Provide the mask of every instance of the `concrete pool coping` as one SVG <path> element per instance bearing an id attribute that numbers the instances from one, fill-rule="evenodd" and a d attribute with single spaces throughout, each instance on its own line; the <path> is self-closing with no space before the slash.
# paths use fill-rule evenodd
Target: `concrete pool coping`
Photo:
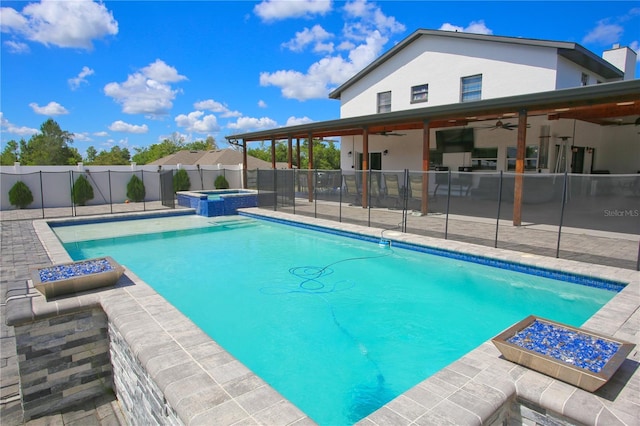
<path id="1" fill-rule="evenodd" d="M 24 298 L 23 309 L 12 309 L 10 322 L 54 315 L 83 306 L 100 305 L 107 315 L 121 330 L 132 350 L 154 378 L 185 424 L 224 423 L 307 424 L 313 421 L 228 354 L 133 273 L 127 270 L 119 287 L 47 303 L 42 296 Z M 638 402 L 640 393 L 637 348 L 610 382 L 594 395 L 501 359 L 498 351 L 489 341 L 480 346 L 362 420 L 360 424 L 500 424 L 507 408 L 517 399 L 584 424 L 636 424 L 640 412 Z M 638 344 L 640 272 L 557 259 L 408 234 L 399 234 L 390 239 L 437 247 L 480 256 L 493 257 L 511 262 L 522 262 L 546 268 L 627 283 L 626 287 L 584 324 L 585 328 Z M 343 230 L 378 238 L 382 230 L 254 208 L 243 210 L 255 215 Z M 58 220 L 39 220 L 34 222 L 35 230 L 53 263 L 67 262 L 71 259 L 47 224 Z M 206 395 L 224 395 L 214 405 Z"/>

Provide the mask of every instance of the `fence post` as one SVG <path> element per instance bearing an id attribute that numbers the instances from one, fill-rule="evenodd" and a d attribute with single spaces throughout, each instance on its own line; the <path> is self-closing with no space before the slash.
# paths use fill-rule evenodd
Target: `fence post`
<path id="1" fill-rule="evenodd" d="M 403 223 L 402 232 L 405 233 L 407 232 L 408 210 L 408 189 L 409 173 L 409 169 L 404 169 L 403 179 L 403 183 L 402 198 L 403 196 L 402 205 L 402 219 Z"/>
<path id="2" fill-rule="evenodd" d="M 448 239 L 448 221 L 450 204 L 451 190 L 451 170 L 448 170 L 448 176 L 447 197 L 446 213 L 445 222 L 445 239 Z"/>
<path id="3" fill-rule="evenodd" d="M 314 212 L 314 218 L 317 218 L 317 173 L 317 169 L 314 170 L 313 179 L 313 184 Z"/>
<path id="4" fill-rule="evenodd" d="M 40 169 L 39 173 L 40 185 L 41 201 L 42 217 L 44 220 L 45 216 L 44 204 L 43 185 L 42 176 L 42 172 Z"/>
<path id="5" fill-rule="evenodd" d="M 277 169 L 272 169 L 273 171 L 273 193 L 274 211 L 277 211 Z"/>
<path id="6" fill-rule="evenodd" d="M 339 188 L 339 221 L 341 224 L 342 220 L 342 205 L 343 185 L 343 180 L 344 176 L 342 172 L 342 169 L 340 169 L 340 173 Z"/>
<path id="7" fill-rule="evenodd" d="M 500 218 L 501 202 L 502 193 L 503 177 L 503 172 L 501 169 L 499 177 L 498 198 L 497 216 L 496 223 L 496 228 L 494 244 L 494 248 L 497 248 L 498 237 L 499 223 Z"/>
<path id="8" fill-rule="evenodd" d="M 69 171 L 70 175 L 70 190 L 72 205 L 72 216 L 76 216 L 75 202 L 73 194 L 73 171 L 71 170 Z"/>
<path id="9" fill-rule="evenodd" d="M 113 214 L 113 208 L 112 195 L 111 176 L 111 170 L 107 170 L 108 174 L 109 195 L 110 197 L 109 201 L 110 205 L 110 213 Z"/>
<path id="10" fill-rule="evenodd" d="M 143 198 L 143 211 L 146 211 L 146 201 L 145 203 L 146 195 L 146 188 L 145 188 L 144 183 L 144 169 L 142 169 L 141 172 L 141 178 L 142 184 L 145 189 L 145 195 Z"/>
<path id="11" fill-rule="evenodd" d="M 566 202 L 567 190 L 567 185 L 568 173 L 565 169 L 563 185 L 562 201 L 560 219 L 559 223 L 558 234 L 556 254 L 556 258 L 559 258 L 560 247 L 561 233 L 563 222 L 564 211 Z"/>

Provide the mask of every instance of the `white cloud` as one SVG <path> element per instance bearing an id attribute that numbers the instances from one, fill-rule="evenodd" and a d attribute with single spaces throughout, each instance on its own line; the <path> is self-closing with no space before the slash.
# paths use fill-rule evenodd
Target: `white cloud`
<path id="1" fill-rule="evenodd" d="M 88 142 L 92 141 L 91 137 L 90 137 L 89 133 L 85 132 L 81 132 L 81 133 L 73 133 L 74 141 L 84 142 Z"/>
<path id="2" fill-rule="evenodd" d="M 108 128 L 112 131 L 139 134 L 144 134 L 148 132 L 148 127 L 146 124 L 142 125 L 134 125 L 126 123 L 120 120 L 117 120 L 111 124 Z"/>
<path id="3" fill-rule="evenodd" d="M 101 3 L 97 3 L 89 0 L 62 1 L 52 0 L 43 0 L 39 3 L 30 3 L 19 12 L 11 8 L 2 8 L 0 15 L 2 16 L 1 24 L 2 32 L 12 33 L 17 36 L 22 36 L 29 40 L 41 43 L 45 45 L 53 45 L 65 48 L 81 48 L 89 50 L 93 47 L 92 40 L 101 38 L 118 33 L 118 24 L 113 17 L 112 13 Z"/>
<path id="4" fill-rule="evenodd" d="M 11 123 L 4 117 L 2 112 L 0 112 L 0 125 L 5 133 L 14 134 L 20 136 L 30 136 L 35 134 L 39 132 L 39 129 L 29 128 L 25 126 L 17 126 Z"/>
<path id="5" fill-rule="evenodd" d="M 286 126 L 291 126 L 304 124 L 309 123 L 315 121 L 311 119 L 305 116 L 306 117 L 298 117 L 292 116 L 290 117 L 289 117 L 285 125 Z"/>
<path id="6" fill-rule="evenodd" d="M 183 114 L 176 116 L 175 121 L 178 126 L 183 127 L 189 132 L 192 132 L 205 134 L 213 132 L 218 132 L 220 128 L 214 115 L 204 115 L 204 112 L 200 111 L 194 111 L 187 115 Z"/>
<path id="7" fill-rule="evenodd" d="M 252 131 L 264 129 L 269 129 L 277 127 L 277 122 L 270 118 L 265 117 L 259 118 L 244 117 L 240 117 L 235 123 L 229 123 L 227 126 L 228 128 L 242 131 Z"/>
<path id="8" fill-rule="evenodd" d="M 30 52 L 30 50 L 29 46 L 25 43 L 8 40 L 3 43 L 8 49 L 10 53 L 21 54 Z"/>
<path id="9" fill-rule="evenodd" d="M 582 40 L 583 45 L 592 43 L 602 45 L 607 45 L 619 41 L 625 29 L 621 25 L 608 23 L 604 20 L 597 23 L 597 26 L 588 33 Z"/>
<path id="10" fill-rule="evenodd" d="M 99 137 L 105 137 L 109 136 L 108 132 L 104 131 L 100 131 L 98 132 L 94 132 L 93 135 Z"/>
<path id="11" fill-rule="evenodd" d="M 344 7 L 347 22 L 344 26 L 342 36 L 344 40 L 339 41 L 339 50 L 348 51 L 347 57 L 340 55 L 328 55 L 311 65 L 304 73 L 296 70 L 280 70 L 273 72 L 261 72 L 260 77 L 260 85 L 265 86 L 275 86 L 280 88 L 283 97 L 300 100 L 316 98 L 326 98 L 330 90 L 343 83 L 370 63 L 381 53 L 391 34 L 405 31 L 405 26 L 397 21 L 392 17 L 387 16 L 376 6 L 363 0 L 355 0 L 347 3 Z M 291 46 L 302 46 L 304 40 L 313 40 L 311 30 L 307 39 L 300 37 L 299 44 L 294 43 L 297 38 L 289 42 Z M 321 51 L 325 49 L 333 51 L 333 46 L 318 44 L 315 51 Z"/>
<path id="12" fill-rule="evenodd" d="M 325 51 L 329 53 L 333 51 L 333 43 L 323 43 L 324 41 L 333 37 L 334 36 L 319 25 L 315 25 L 310 29 L 305 27 L 303 31 L 297 32 L 294 38 L 287 42 L 282 44 L 283 47 L 295 52 L 300 52 L 304 50 L 307 45 L 314 44 L 314 51 Z"/>
<path id="13" fill-rule="evenodd" d="M 94 74 L 94 70 L 84 65 L 80 73 L 76 77 L 68 79 L 68 84 L 72 90 L 76 90 L 83 83 L 88 83 L 86 77 Z"/>
<path id="14" fill-rule="evenodd" d="M 473 21 L 466 27 L 457 26 L 449 23 L 442 24 L 439 30 L 448 31 L 452 31 L 470 33 L 490 35 L 494 32 L 486 26 L 484 20 L 479 21 Z"/>
<path id="15" fill-rule="evenodd" d="M 259 100 L 258 103 L 258 107 L 262 108 L 266 108 L 268 107 L 267 103 L 263 100 Z"/>
<path id="16" fill-rule="evenodd" d="M 274 0 L 264 0 L 254 7 L 254 13 L 264 21 L 272 21 L 281 20 L 289 18 L 310 17 L 317 15 L 323 15 L 329 12 L 333 6 L 331 0 L 294 0 L 290 1 Z"/>
<path id="17" fill-rule="evenodd" d="M 212 99 L 201 101 L 194 103 L 194 107 L 198 110 L 207 110 L 212 112 L 219 113 L 223 117 L 237 117 L 241 116 L 241 112 L 230 110 L 226 105 L 216 101 Z"/>
<path id="18" fill-rule="evenodd" d="M 35 113 L 43 115 L 52 116 L 63 115 L 68 114 L 68 110 L 58 103 L 53 101 L 46 105 L 42 107 L 35 103 L 30 103 L 29 105 Z"/>
<path id="19" fill-rule="evenodd" d="M 128 76 L 127 80 L 122 83 L 111 82 L 104 86 L 105 94 L 121 104 L 123 112 L 129 114 L 146 114 L 153 116 L 166 115 L 173 106 L 172 102 L 179 90 L 173 90 L 169 83 L 175 83 L 186 79 L 186 77 L 178 74 L 177 70 L 158 59 L 153 63 L 137 72 Z"/>

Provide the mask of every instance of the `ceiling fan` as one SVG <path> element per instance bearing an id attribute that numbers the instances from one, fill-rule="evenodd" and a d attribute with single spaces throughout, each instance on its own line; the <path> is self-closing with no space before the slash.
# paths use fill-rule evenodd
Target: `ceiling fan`
<path id="1" fill-rule="evenodd" d="M 518 127 L 518 125 L 517 124 L 505 123 L 503 121 L 499 120 L 493 125 L 491 126 L 482 127 L 485 129 L 493 130 L 500 129 L 510 130 L 511 131 Z"/>
<path id="2" fill-rule="evenodd" d="M 377 135 L 385 136 L 402 136 L 406 135 L 403 133 L 399 133 L 387 131 L 380 131 L 382 132 L 378 132 L 374 133 Z"/>

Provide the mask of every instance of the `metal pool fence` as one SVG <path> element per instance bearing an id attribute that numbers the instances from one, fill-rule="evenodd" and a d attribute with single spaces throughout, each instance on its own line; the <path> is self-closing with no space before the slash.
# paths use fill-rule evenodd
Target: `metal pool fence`
<path id="1" fill-rule="evenodd" d="M 161 169 L 156 171 L 140 170 L 119 171 L 109 170 L 96 171 L 92 170 L 40 171 L 29 173 L 0 173 L 1 209 L 0 216 L 2 220 L 19 220 L 120 213 L 158 210 L 175 208 L 175 192 L 173 188 L 173 176 L 177 170 Z M 242 170 L 210 169 L 198 168 L 191 170 L 185 169 L 189 178 L 191 190 L 215 190 L 215 179 L 220 175 L 224 176 L 232 187 L 240 187 L 242 180 Z M 24 182 L 32 194 L 33 200 L 26 208 L 18 209 L 12 205 L 8 194 L 18 181 Z M 81 205 L 72 197 L 73 187 L 81 175 L 91 184 L 93 198 Z M 128 185 L 135 175 L 144 185 L 144 197 L 136 203 L 128 194 Z"/>
<path id="2" fill-rule="evenodd" d="M 632 269 L 640 271 L 640 174 L 620 175 L 531 174 L 519 175 L 504 172 L 438 171 L 423 172 L 406 170 L 361 171 L 349 172 L 330 170 L 269 170 L 248 171 L 248 187 L 259 191 L 259 207 L 319 218 L 466 242 L 524 252 Z M 518 177 L 523 180 L 520 226 L 514 226 L 514 188 Z M 365 186 L 367 195 L 363 202 L 362 194 Z"/>

